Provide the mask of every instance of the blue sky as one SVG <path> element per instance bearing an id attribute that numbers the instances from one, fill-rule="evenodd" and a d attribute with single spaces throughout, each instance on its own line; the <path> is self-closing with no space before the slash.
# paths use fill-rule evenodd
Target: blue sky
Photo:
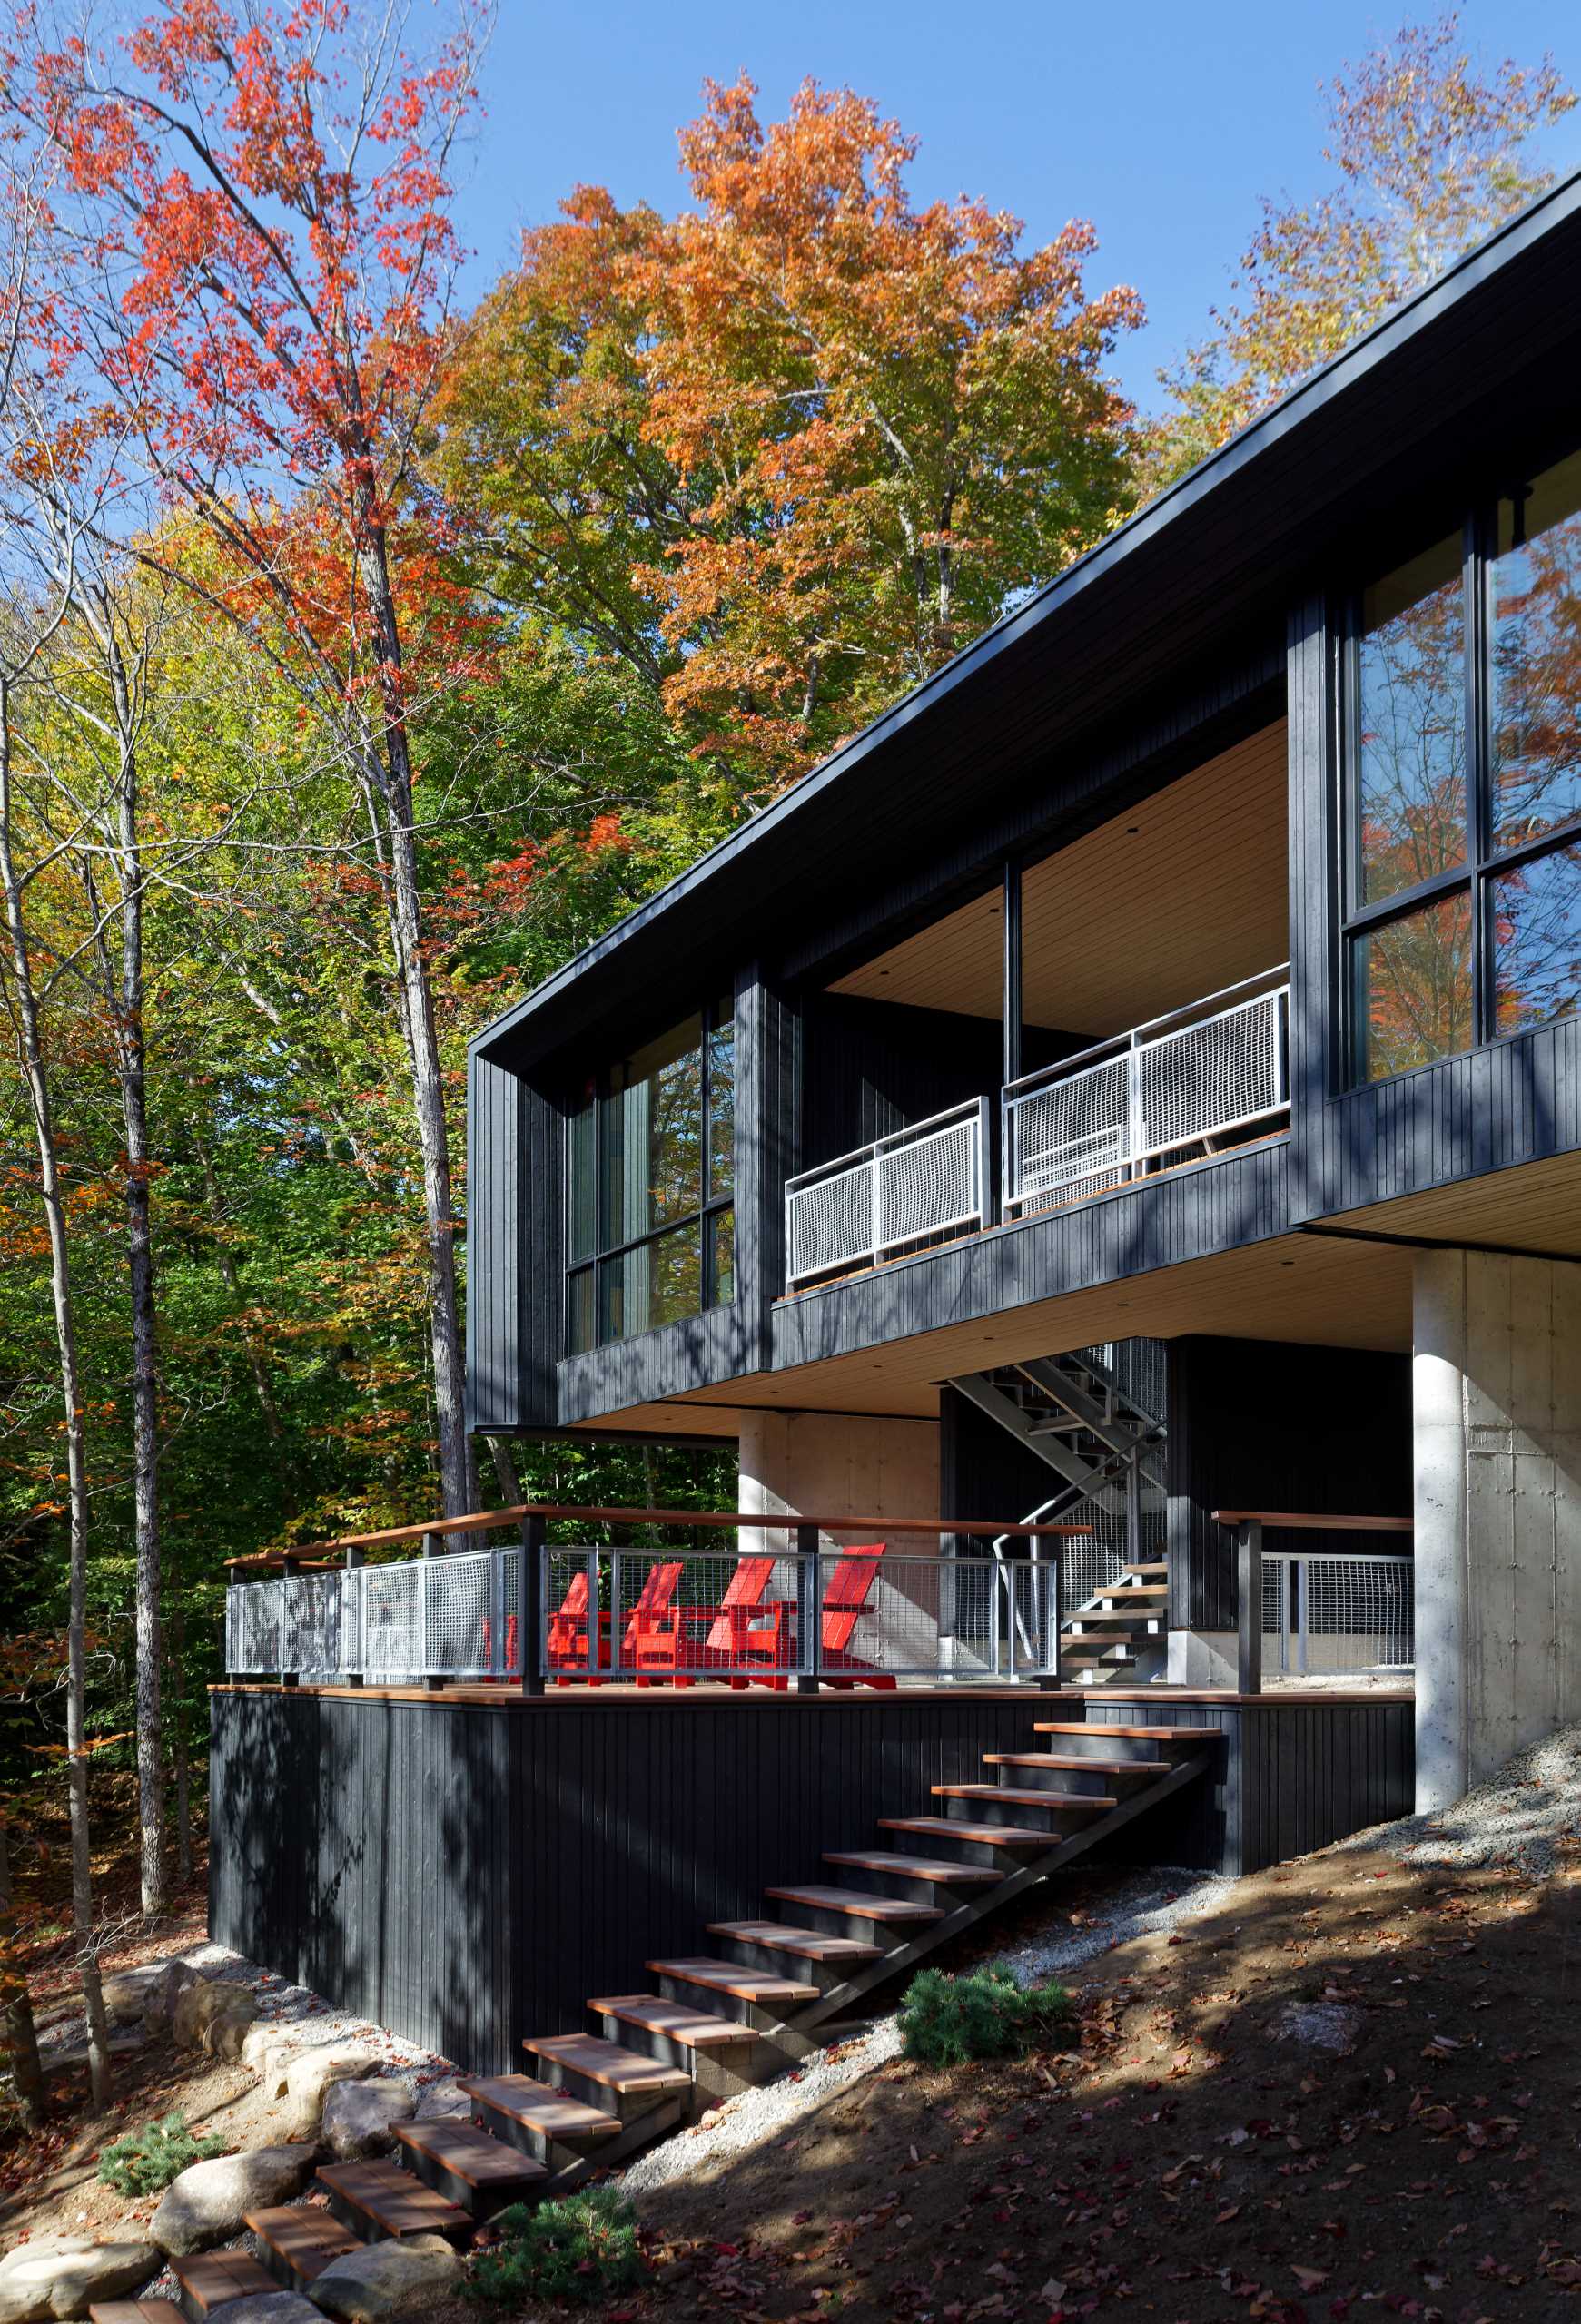
<path id="1" fill-rule="evenodd" d="M 1106 7 L 1062 0 L 1003 0 L 975 7 L 931 0 L 795 0 L 769 8 L 727 0 L 504 0 L 487 75 L 488 115 L 471 156 L 459 223 L 473 256 L 463 288 L 475 296 L 509 262 L 520 226 L 552 215 L 559 197 L 578 180 L 607 183 L 619 201 L 681 206 L 675 129 L 696 113 L 703 78 L 729 79 L 744 66 L 759 84 L 766 119 L 778 114 L 803 77 L 855 86 L 922 140 L 913 183 L 919 198 L 976 193 L 1025 219 L 1030 235 L 1047 239 L 1072 215 L 1091 216 L 1101 237 L 1091 285 L 1128 280 L 1142 292 L 1151 320 L 1122 351 L 1120 373 L 1132 395 L 1151 401 L 1153 375 L 1196 335 L 1254 225 L 1262 192 L 1309 193 L 1321 182 L 1319 80 L 1410 15 L 1431 17 L 1434 0 L 1382 8 L 1349 1 L 1139 0 Z M 1581 86 L 1581 11 L 1555 0 L 1467 0 L 1462 25 L 1473 48 L 1530 64 L 1548 49 L 1571 83 Z M 1550 141 L 1553 166 L 1581 167 L 1581 107 Z"/>

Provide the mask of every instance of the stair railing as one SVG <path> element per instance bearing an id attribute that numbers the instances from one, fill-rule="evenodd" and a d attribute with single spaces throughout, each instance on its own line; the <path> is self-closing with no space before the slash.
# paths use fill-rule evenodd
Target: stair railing
<path id="1" fill-rule="evenodd" d="M 1414 1534 L 1414 1521 L 1408 1518 L 1258 1511 L 1214 1510 L 1214 1521 L 1233 1531 L 1236 1541 L 1237 1656 L 1237 1686 L 1242 1695 L 1258 1695 L 1263 1691 L 1264 1598 L 1264 1531 Z"/>

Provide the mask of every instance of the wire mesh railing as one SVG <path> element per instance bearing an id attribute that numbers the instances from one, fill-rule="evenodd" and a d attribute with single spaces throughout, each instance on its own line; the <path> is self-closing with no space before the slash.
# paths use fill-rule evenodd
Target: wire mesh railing
<path id="1" fill-rule="evenodd" d="M 973 1099 L 792 1178 L 786 1185 L 786 1289 L 793 1290 L 824 1277 L 924 1246 L 934 1238 L 979 1227 L 986 1222 L 991 1175 L 989 1147 L 991 1115 L 987 1099 Z"/>
<path id="2" fill-rule="evenodd" d="M 1414 1562 L 1411 1558 L 1381 1554 L 1264 1552 L 1262 1571 L 1263 1668 L 1284 1676 L 1359 1675 L 1374 1671 L 1404 1671 L 1414 1668 Z"/>
<path id="3" fill-rule="evenodd" d="M 1003 1094 L 1003 1209 L 1007 1217 L 1101 1193 L 1203 1143 L 1246 1129 L 1289 1108 L 1287 969 L 1280 967 L 1012 1084 Z"/>
<path id="4" fill-rule="evenodd" d="M 1078 1528 L 1017 1528 L 1014 1554 L 923 1554 L 875 1539 L 832 1548 L 806 1521 L 778 1525 L 740 1515 L 707 1521 L 750 1529 L 744 1545 L 677 1549 L 547 1541 L 535 1512 L 523 1542 L 231 1584 L 225 1610 L 226 1668 L 236 1678 L 428 1685 L 454 1681 L 597 1686 L 602 1684 L 882 1688 L 912 1683 L 1051 1683 L 1057 1676 L 1064 1534 Z M 936 1530 L 909 1520 L 902 1532 Z"/>

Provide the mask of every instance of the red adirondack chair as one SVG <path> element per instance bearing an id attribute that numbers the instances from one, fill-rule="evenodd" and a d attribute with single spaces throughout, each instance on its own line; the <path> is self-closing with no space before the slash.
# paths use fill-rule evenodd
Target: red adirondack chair
<path id="1" fill-rule="evenodd" d="M 842 1552 L 824 1585 L 820 1633 L 820 1674 L 826 1684 L 845 1689 L 862 1684 L 883 1691 L 895 1689 L 894 1676 L 880 1671 L 849 1651 L 849 1644 L 876 1581 L 879 1561 L 888 1546 L 882 1542 L 854 1547 Z M 787 1689 L 796 1657 L 786 1607 L 776 1609 L 785 1618 L 765 1646 L 764 1658 L 774 1674 L 757 1681 L 779 1690 Z M 756 1641 L 750 1631 L 746 1650 L 756 1659 Z"/>
<path id="2" fill-rule="evenodd" d="M 594 1672 L 597 1658 L 592 1650 L 591 1639 L 608 1637 L 608 1616 L 600 1612 L 594 1626 L 589 1625 L 590 1575 L 585 1568 L 573 1576 L 558 1610 L 549 1616 L 547 1641 L 547 1659 L 550 1670 L 556 1672 L 558 1684 L 598 1683 Z"/>
<path id="3" fill-rule="evenodd" d="M 622 1672 L 635 1670 L 639 1687 L 662 1682 L 676 1670 L 678 1637 L 685 1610 L 674 1608 L 672 1601 L 683 1572 L 681 1560 L 659 1561 L 650 1568 L 625 1628 L 621 1644 Z"/>
<path id="4" fill-rule="evenodd" d="M 638 1683 L 650 1683 L 663 1674 L 677 1686 L 691 1686 L 698 1677 L 716 1676 L 738 1689 L 750 1682 L 738 1670 L 742 1663 L 766 1655 L 773 1657 L 789 1635 L 789 1608 L 782 1603 L 762 1603 L 776 1561 L 772 1556 L 741 1558 L 718 1603 L 669 1607 L 646 1626 L 640 1649 L 641 1668 L 650 1675 Z"/>

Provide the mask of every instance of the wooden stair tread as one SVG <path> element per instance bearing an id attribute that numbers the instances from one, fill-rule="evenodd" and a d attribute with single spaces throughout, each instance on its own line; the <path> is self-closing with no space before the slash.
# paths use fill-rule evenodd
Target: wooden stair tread
<path id="1" fill-rule="evenodd" d="M 1169 1570 L 1167 1561 L 1143 1562 L 1126 1565 L 1122 1571 L 1124 1575 L 1167 1576 Z"/>
<path id="2" fill-rule="evenodd" d="M 730 1994 L 734 1998 L 759 2004 L 809 2001 L 820 1998 L 820 1989 L 815 1985 L 707 1957 L 647 1961 L 645 1965 L 653 1974 L 667 1975 Z"/>
<path id="3" fill-rule="evenodd" d="M 983 1754 L 985 1765 L 1023 1766 L 1101 1774 L 1145 1775 L 1155 1778 L 1168 1770 L 1168 1763 L 1148 1758 L 1085 1757 L 1078 1755 L 1033 1752 L 998 1752 Z"/>
<path id="4" fill-rule="evenodd" d="M 522 2045 L 529 2053 L 621 2093 L 649 2091 L 667 2092 L 690 2089 L 690 2077 L 683 2069 L 668 2066 L 644 2053 L 629 2050 L 594 2034 L 525 2039 Z"/>
<path id="5" fill-rule="evenodd" d="M 1072 1632 L 1079 1625 L 1082 1634 L 1112 1630 L 1128 1635 L 1145 1625 L 1161 1623 L 1163 1618 L 1157 1610 L 1129 1613 L 1108 1608 L 1097 1608 L 1091 1610 L 1078 1609 L 1067 1617 L 1062 1625 L 1062 1633 Z"/>
<path id="6" fill-rule="evenodd" d="M 186 2324 L 182 2313 L 174 2302 L 163 2299 L 132 2299 L 92 2303 L 87 2310 L 91 2324 Z"/>
<path id="7" fill-rule="evenodd" d="M 391 2240 L 422 2232 L 448 2233 L 473 2227 L 469 2213 L 395 2164 L 388 2162 L 371 2161 L 320 2167 L 318 2181 L 350 2207 L 371 2221 Z"/>
<path id="8" fill-rule="evenodd" d="M 944 1884 L 992 1884 L 1003 1876 L 995 1867 L 968 1865 L 885 1851 L 825 1852 L 824 1862 Z"/>
<path id="9" fill-rule="evenodd" d="M 362 2248 L 359 2239 L 321 2206 L 310 2203 L 275 2206 L 243 2214 L 244 2224 L 276 2253 L 295 2279 L 303 2283 L 311 2282 L 331 2260 L 347 2251 Z"/>
<path id="10" fill-rule="evenodd" d="M 1003 1787 L 983 1783 L 937 1784 L 929 1787 L 934 1795 L 969 1798 L 989 1798 L 1013 1804 L 1098 1813 L 1106 1812 L 1119 1805 L 1115 1797 L 1097 1794 L 1071 1794 Z"/>
<path id="11" fill-rule="evenodd" d="M 1118 1599 L 1126 1603 L 1145 1599 L 1166 1599 L 1170 1593 L 1166 1583 L 1136 1583 L 1120 1582 L 1092 1592 L 1083 1604 L 1088 1607 L 1096 1606 L 1108 1600 Z M 1072 1615 L 1082 1609 L 1071 1609 Z"/>
<path id="12" fill-rule="evenodd" d="M 547 2166 L 469 2122 L 452 2117 L 394 2124 L 394 2136 L 401 2145 L 430 2159 L 471 2189 L 486 2190 L 529 2185 L 548 2176 Z"/>
<path id="13" fill-rule="evenodd" d="M 1058 1837 L 1044 1830 L 1011 1826 L 986 1825 L 975 1826 L 940 1817 L 878 1818 L 880 1828 L 909 1832 L 931 1837 L 943 1837 L 1013 1848 L 1045 1848 L 1054 1845 Z"/>
<path id="14" fill-rule="evenodd" d="M 1180 1727 L 1162 1725 L 1122 1725 L 1098 1720 L 1068 1722 L 1033 1722 L 1033 1732 L 1063 1735 L 1100 1736 L 1106 1741 L 1112 1738 L 1201 1741 L 1218 1738 L 1223 1731 L 1215 1728 Z"/>
<path id="15" fill-rule="evenodd" d="M 944 1916 L 936 1908 L 907 1900 L 868 1895 L 837 1886 L 811 1886 L 803 1887 L 769 1887 L 764 1892 L 770 1896 L 816 1908 L 856 1915 L 865 1918 L 906 1922 L 933 1921 Z"/>
<path id="16" fill-rule="evenodd" d="M 226 2302 L 246 2297 L 278 2294 L 282 2289 L 273 2276 L 252 2254 L 236 2251 L 212 2251 L 171 2257 L 170 2264 L 186 2299 L 200 2318 L 205 2318 Z"/>
<path id="17" fill-rule="evenodd" d="M 460 2080 L 461 2092 L 486 2106 L 551 2139 L 594 2139 L 616 2135 L 622 2127 L 618 2117 L 592 2107 L 524 2073 Z"/>
<path id="18" fill-rule="evenodd" d="M 638 1994 L 592 1999 L 588 2005 L 595 2014 L 605 2014 L 668 2038 L 686 2047 L 703 2049 L 739 2045 L 756 2039 L 752 2030 L 737 2021 L 705 2014 L 684 2003 L 667 2001 L 656 1995 Z"/>
<path id="19" fill-rule="evenodd" d="M 766 1921 L 707 1924 L 708 1933 L 759 1945 L 813 1960 L 864 1960 L 878 1957 L 884 1948 L 855 1939 Z"/>
<path id="20" fill-rule="evenodd" d="M 1114 1668 L 1129 1667 L 1133 1658 L 1126 1651 L 1112 1660 L 1115 1642 L 1091 1650 L 1061 1643 L 1060 1657 L 1062 1664 L 1104 1666 Z"/>

